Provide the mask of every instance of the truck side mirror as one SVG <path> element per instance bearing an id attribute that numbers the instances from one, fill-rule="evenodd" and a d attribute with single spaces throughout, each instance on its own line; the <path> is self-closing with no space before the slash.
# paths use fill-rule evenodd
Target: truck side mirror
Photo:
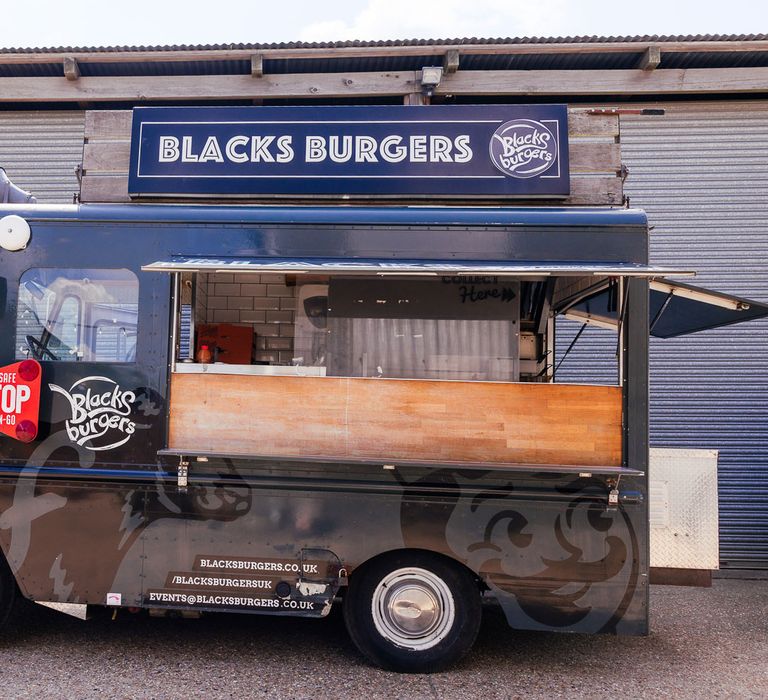
<path id="1" fill-rule="evenodd" d="M 4 168 L 0 168 L 0 202 L 7 203 L 36 204 L 36 198 L 12 183 L 8 177 Z"/>

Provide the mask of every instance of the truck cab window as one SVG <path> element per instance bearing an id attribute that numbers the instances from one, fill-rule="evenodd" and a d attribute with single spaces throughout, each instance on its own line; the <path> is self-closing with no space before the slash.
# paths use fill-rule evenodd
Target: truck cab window
<path id="1" fill-rule="evenodd" d="M 131 362 L 135 360 L 138 310 L 138 280 L 132 272 L 124 269 L 108 270 L 40 268 L 27 270 L 20 279 L 17 313 L 16 336 L 16 359 L 32 358 L 45 361 L 84 362 Z"/>

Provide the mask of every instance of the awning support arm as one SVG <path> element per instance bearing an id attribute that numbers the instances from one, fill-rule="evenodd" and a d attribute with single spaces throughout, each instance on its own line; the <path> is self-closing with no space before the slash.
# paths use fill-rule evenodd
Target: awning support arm
<path id="1" fill-rule="evenodd" d="M 662 305 L 651 322 L 649 328 L 649 333 L 651 333 L 654 329 L 661 317 L 668 307 L 674 295 L 674 290 L 670 290 L 667 295 Z"/>
<path id="2" fill-rule="evenodd" d="M 587 327 L 589 323 L 584 323 L 572 341 L 553 371 L 553 381 L 555 377 L 557 372 L 562 364 L 569 354 L 584 331 Z"/>

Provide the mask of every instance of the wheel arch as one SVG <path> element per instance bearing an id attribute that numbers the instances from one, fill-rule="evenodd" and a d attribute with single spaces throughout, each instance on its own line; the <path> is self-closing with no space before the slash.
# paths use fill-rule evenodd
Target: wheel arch
<path id="1" fill-rule="evenodd" d="M 360 564 L 353 567 L 349 575 L 350 581 L 357 575 L 358 577 L 367 569 L 376 565 L 383 560 L 401 555 L 423 555 L 429 558 L 436 558 L 462 571 L 470 577 L 476 584 L 480 593 L 489 589 L 480 575 L 467 566 L 464 562 L 443 553 L 427 549 L 402 547 L 404 548 L 395 548 L 381 552 L 371 557 Z"/>

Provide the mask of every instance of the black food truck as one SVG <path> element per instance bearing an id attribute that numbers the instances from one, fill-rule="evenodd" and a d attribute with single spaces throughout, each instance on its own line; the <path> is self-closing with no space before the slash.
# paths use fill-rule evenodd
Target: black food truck
<path id="1" fill-rule="evenodd" d="M 648 336 L 667 337 L 766 315 L 766 306 L 669 281 L 663 275 L 684 273 L 649 265 L 647 216 L 634 209 L 533 207 L 265 206 L 131 204 L 50 206 L 0 205 L 0 609 L 5 620 L 17 599 L 174 611 L 225 611 L 323 618 L 338 601 L 353 641 L 374 664 L 405 671 L 430 671 L 453 663 L 469 650 L 478 634 L 483 599 L 497 601 L 513 629 L 642 635 L 648 633 Z M 616 381 L 609 385 L 558 382 L 555 334 L 562 317 L 611 329 L 616 343 Z M 170 158 L 216 151 L 175 132 L 156 151 Z M 252 147 L 240 138 L 229 150 L 236 156 Z M 473 143 L 452 140 L 454 157 Z"/>

